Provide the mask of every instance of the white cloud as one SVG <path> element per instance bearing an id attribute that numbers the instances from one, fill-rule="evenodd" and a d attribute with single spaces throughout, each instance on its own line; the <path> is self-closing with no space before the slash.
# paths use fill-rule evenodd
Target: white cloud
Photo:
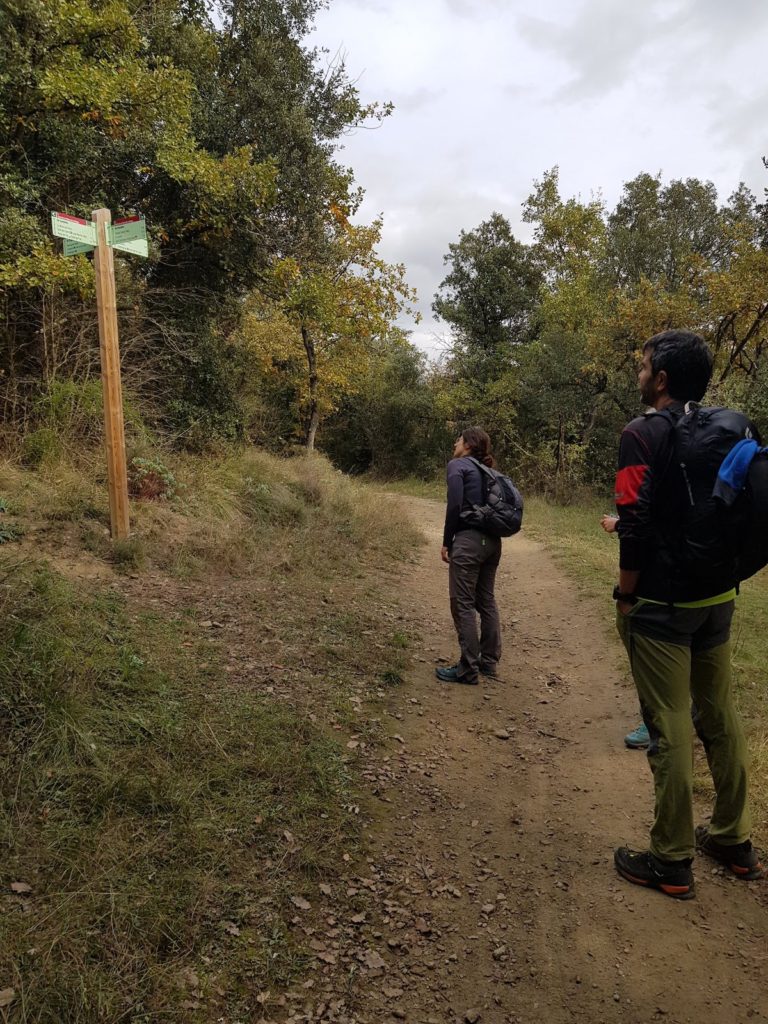
<path id="1" fill-rule="evenodd" d="M 377 131 L 361 131 L 346 140 L 342 160 L 352 166 L 367 195 L 360 216 L 384 215 L 383 253 L 389 261 L 406 263 L 411 283 L 418 287 L 423 320 L 412 337 L 430 353 L 437 349 L 431 332 L 445 329 L 431 318 L 431 301 L 444 272 L 443 257 L 461 229 L 471 229 L 495 209 L 507 216 L 520 238 L 529 237 L 519 213 L 536 177 L 555 164 L 560 165 L 562 192 L 588 197 L 601 190 L 609 206 L 616 200 L 623 182 L 644 171 L 663 173 L 665 179 L 696 176 L 714 181 L 724 199 L 744 179 L 759 196 L 768 180 L 759 158 L 768 151 L 764 114 L 768 92 L 764 55 L 768 42 L 768 6 L 761 0 L 650 0 L 635 5 L 606 0 L 539 0 L 536 5 L 517 0 L 332 0 L 330 10 L 318 16 L 315 41 L 334 52 L 341 48 L 364 99 L 393 100 L 397 110 Z"/>

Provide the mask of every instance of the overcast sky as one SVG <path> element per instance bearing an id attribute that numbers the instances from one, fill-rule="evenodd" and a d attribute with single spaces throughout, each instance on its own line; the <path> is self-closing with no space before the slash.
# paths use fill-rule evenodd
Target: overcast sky
<path id="1" fill-rule="evenodd" d="M 331 8 L 318 16 L 314 43 L 343 53 L 364 100 L 391 100 L 397 109 L 378 130 L 361 130 L 346 140 L 342 161 L 352 167 L 366 194 L 362 218 L 384 214 L 383 257 L 406 264 L 410 283 L 419 290 L 422 324 L 405 323 L 416 343 L 434 355 L 446 330 L 431 314 L 432 297 L 444 274 L 443 255 L 462 229 L 473 229 L 495 209 L 508 217 L 519 239 L 531 237 L 520 218 L 521 206 L 542 172 L 558 164 L 563 196 L 601 194 L 609 205 L 615 203 L 623 182 L 642 172 L 661 172 L 666 179 L 694 176 L 714 181 L 724 200 L 743 179 L 761 198 L 768 176 L 759 158 L 768 152 L 768 0 L 536 0 L 331 0 Z"/>

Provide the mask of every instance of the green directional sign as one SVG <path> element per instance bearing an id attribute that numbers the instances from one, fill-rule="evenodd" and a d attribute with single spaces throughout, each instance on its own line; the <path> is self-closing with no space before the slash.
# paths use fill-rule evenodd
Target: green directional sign
<path id="1" fill-rule="evenodd" d="M 72 256 L 81 253 L 91 251 L 96 247 L 91 244 L 73 241 L 66 238 L 63 241 L 63 256 Z"/>
<path id="2" fill-rule="evenodd" d="M 97 235 L 96 224 L 92 221 L 57 212 L 51 212 L 51 219 L 53 235 L 73 243 L 78 243 L 83 247 L 73 250 L 78 252 L 85 251 L 97 245 Z M 74 251 L 69 251 L 66 255 L 71 255 Z"/>
<path id="3" fill-rule="evenodd" d="M 107 242 L 112 248 L 148 257 L 148 245 L 146 235 L 146 223 L 143 216 L 135 216 L 133 217 L 120 219 L 107 226 Z"/>

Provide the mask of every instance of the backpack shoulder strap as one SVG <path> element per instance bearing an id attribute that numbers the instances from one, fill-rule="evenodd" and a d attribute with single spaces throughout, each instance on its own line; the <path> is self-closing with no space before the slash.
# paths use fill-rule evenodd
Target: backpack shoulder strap
<path id="1" fill-rule="evenodd" d="M 673 414 L 669 409 L 665 408 L 660 410 L 654 410 L 651 412 L 646 414 L 647 417 L 657 416 L 661 417 L 673 428 L 675 427 L 681 418 L 681 416 Z"/>
<path id="2" fill-rule="evenodd" d="M 669 447 L 665 464 L 657 466 L 656 477 L 654 486 L 654 490 L 657 490 L 667 478 L 674 461 L 674 448 L 675 446 L 673 436 L 681 417 L 673 413 L 668 409 L 665 408 L 660 410 L 652 410 L 644 415 L 644 419 L 650 419 L 654 417 L 659 417 L 667 423 L 668 427 L 667 440 L 668 438 Z"/>
<path id="3" fill-rule="evenodd" d="M 495 479 L 495 475 L 493 471 L 488 467 L 477 459 L 471 456 L 466 457 L 473 463 L 486 475 L 492 479 Z"/>

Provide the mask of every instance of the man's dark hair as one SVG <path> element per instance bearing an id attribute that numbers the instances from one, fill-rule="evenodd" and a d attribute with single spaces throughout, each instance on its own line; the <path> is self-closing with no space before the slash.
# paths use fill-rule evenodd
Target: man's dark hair
<path id="1" fill-rule="evenodd" d="M 713 372 L 713 357 L 703 338 L 693 332 L 681 330 L 668 330 L 652 336 L 643 346 L 643 352 L 651 350 L 651 365 L 654 377 L 663 370 L 667 373 L 667 386 L 670 397 L 679 401 L 701 401 L 708 387 Z"/>

